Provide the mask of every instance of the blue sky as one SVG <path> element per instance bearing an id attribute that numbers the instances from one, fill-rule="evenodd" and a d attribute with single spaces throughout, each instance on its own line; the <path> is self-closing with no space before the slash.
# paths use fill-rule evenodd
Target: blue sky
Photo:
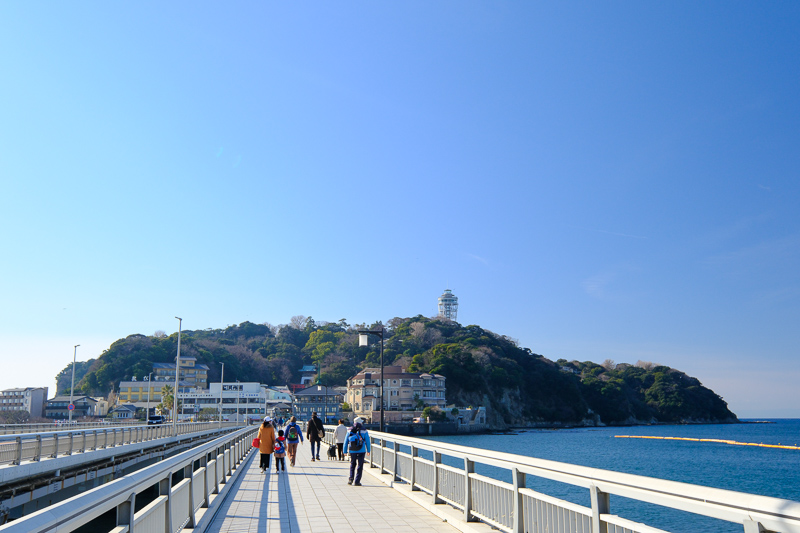
<path id="1" fill-rule="evenodd" d="M 436 298 L 448 287 L 460 298 L 459 321 L 505 334 L 551 359 L 653 361 L 686 371 L 720 394 L 740 417 L 800 417 L 800 214 L 800 97 L 800 5 L 795 3 L 635 2 L 595 3 L 429 2 L 322 4 L 254 3 L 96 3 L 35 5 L 22 1 L 0 3 L 0 240 L 0 348 L 4 365 L 0 386 L 54 386 L 54 376 L 69 363 L 77 343 L 79 361 L 96 357 L 115 340 L 133 333 L 174 332 L 180 315 L 185 329 L 217 328 L 242 321 L 287 323 L 294 314 L 355 323 L 436 313 Z"/>

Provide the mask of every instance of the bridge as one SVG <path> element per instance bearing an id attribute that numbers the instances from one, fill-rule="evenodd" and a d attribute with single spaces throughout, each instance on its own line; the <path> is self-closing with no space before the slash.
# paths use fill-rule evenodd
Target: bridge
<path id="1" fill-rule="evenodd" d="M 85 489 L 87 484 L 95 486 L 120 476 L 127 470 L 158 461 L 165 457 L 190 448 L 232 430 L 234 423 L 183 423 L 174 425 L 152 425 L 118 426 L 102 425 L 84 426 L 74 425 L 63 431 L 52 431 L 52 426 L 46 426 L 50 431 L 0 435 L 0 509 L 4 515 L 10 508 L 26 514 Z"/>
<path id="2" fill-rule="evenodd" d="M 660 530 L 615 514 L 610 499 L 620 497 L 635 505 L 654 505 L 731 523 L 733 529 L 747 533 L 770 532 L 800 533 L 800 503 L 778 499 L 645 477 L 377 432 L 370 433 L 372 451 L 361 488 L 346 485 L 348 463 L 328 460 L 310 463 L 308 444 L 298 450 L 298 464 L 281 473 L 260 474 L 256 451 L 249 447 L 258 427 L 241 428 L 67 500 L 0 527 L 0 533 L 42 532 L 177 533 L 186 531 L 231 533 L 235 532 L 326 533 L 337 531 L 419 531 L 431 533 L 548 532 L 584 533 L 664 533 Z M 579 505 L 533 489 L 553 481 L 584 491 L 587 505 Z"/>

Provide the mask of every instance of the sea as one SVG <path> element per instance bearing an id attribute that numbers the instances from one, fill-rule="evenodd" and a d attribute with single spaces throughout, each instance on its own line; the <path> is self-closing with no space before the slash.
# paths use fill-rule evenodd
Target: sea
<path id="1" fill-rule="evenodd" d="M 432 440 L 591 467 L 772 497 L 800 502 L 800 449 L 787 449 L 734 445 L 722 443 L 651 439 L 623 438 L 618 436 L 680 437 L 795 446 L 800 446 L 800 419 L 761 419 L 757 420 L 743 420 L 741 424 L 684 425 L 522 430 L 509 434 L 487 434 L 431 437 Z M 611 495 L 611 513 L 670 532 L 689 532 L 742 533 L 743 525 L 717 520 Z M 527 487 L 584 506 L 590 506 L 588 489 L 527 476 Z M 478 473 L 508 482 L 512 479 L 508 471 L 483 465 L 475 469 Z"/>

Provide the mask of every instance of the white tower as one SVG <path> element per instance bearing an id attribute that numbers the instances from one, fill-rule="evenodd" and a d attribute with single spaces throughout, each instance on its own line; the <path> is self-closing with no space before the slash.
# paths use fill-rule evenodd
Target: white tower
<path id="1" fill-rule="evenodd" d="M 439 316 L 455 321 L 457 320 L 458 302 L 458 298 L 454 295 L 450 289 L 446 289 L 442 295 L 438 299 Z"/>

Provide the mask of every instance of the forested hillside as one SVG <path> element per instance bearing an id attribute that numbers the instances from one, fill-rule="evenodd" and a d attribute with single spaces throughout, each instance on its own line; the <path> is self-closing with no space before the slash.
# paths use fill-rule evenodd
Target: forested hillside
<path id="1" fill-rule="evenodd" d="M 695 379 L 669 367 L 640 362 L 636 365 L 566 361 L 554 362 L 517 345 L 514 340 L 473 325 L 464 327 L 453 321 L 416 317 L 403 319 L 395 318 L 385 324 L 385 364 L 399 365 L 411 371 L 438 373 L 447 377 L 447 402 L 458 405 L 486 405 L 490 421 L 496 427 L 559 423 L 570 424 L 608 424 L 699 421 L 726 422 L 737 421 L 725 402 Z M 307 317 L 294 317 L 290 325 L 276 326 L 246 322 L 223 329 L 182 332 L 181 355 L 190 355 L 210 367 L 209 380 L 220 381 L 220 363 L 225 363 L 225 381 L 256 381 L 277 386 L 299 381 L 299 369 L 305 364 L 320 363 L 322 367 L 321 383 L 332 386 L 346 385 L 346 379 L 362 368 L 380 365 L 379 343 L 359 348 L 357 329 L 379 329 L 381 323 L 350 325 L 343 319 L 335 323 L 319 322 Z M 154 362 L 174 362 L 177 346 L 177 333 L 169 336 L 157 331 L 153 336 L 131 335 L 112 344 L 100 357 L 85 364 L 76 387 L 86 394 L 105 395 L 118 387 L 119 381 L 147 376 Z M 64 391 L 64 376 L 71 377 L 71 365 L 59 374 L 59 391 Z"/>

